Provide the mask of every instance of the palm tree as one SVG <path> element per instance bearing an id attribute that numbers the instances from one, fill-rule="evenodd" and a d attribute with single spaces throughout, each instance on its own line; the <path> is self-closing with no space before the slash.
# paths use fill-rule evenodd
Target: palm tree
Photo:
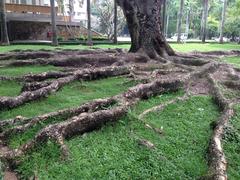
<path id="1" fill-rule="evenodd" d="M 177 42 L 180 43 L 181 41 L 181 30 L 182 26 L 181 28 L 182 24 L 182 20 L 183 12 L 184 0 L 181 0 L 180 3 L 179 11 L 178 16 L 177 32 Z"/>
<path id="2" fill-rule="evenodd" d="M 0 23 L 1 29 L 1 44 L 4 45 L 10 45 L 9 40 L 7 27 L 6 16 L 5 4 L 5 0 L 1 0 L 0 3 L 0 17 L 1 25 Z"/>
<path id="3" fill-rule="evenodd" d="M 88 25 L 87 30 L 88 28 L 88 34 L 87 45 L 91 45 L 89 46 L 93 45 L 92 38 L 91 23 L 91 5 L 90 0 L 87 0 L 87 13 L 88 21 Z"/>
<path id="4" fill-rule="evenodd" d="M 51 15 L 52 31 L 52 45 L 54 46 L 58 46 L 57 34 L 56 19 L 56 13 L 55 4 L 55 0 L 50 0 L 51 6 Z"/>
<path id="5" fill-rule="evenodd" d="M 203 12 L 204 10 L 203 15 L 203 22 L 202 37 L 202 42 L 205 43 L 206 39 L 207 24 L 208 12 L 208 0 L 203 0 L 204 2 L 204 8 Z"/>
<path id="6" fill-rule="evenodd" d="M 223 37 L 224 27 L 226 15 L 227 4 L 227 0 L 224 0 L 223 4 L 222 15 L 221 23 L 220 32 L 220 38 L 219 39 L 220 43 L 223 43 Z"/>

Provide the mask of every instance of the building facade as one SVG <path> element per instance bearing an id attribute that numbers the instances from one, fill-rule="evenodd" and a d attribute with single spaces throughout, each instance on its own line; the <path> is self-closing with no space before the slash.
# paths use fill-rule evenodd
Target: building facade
<path id="1" fill-rule="evenodd" d="M 51 40 L 51 13 L 50 0 L 6 0 L 6 5 L 7 17 L 9 36 L 11 41 L 18 40 Z M 59 38 L 66 40 L 74 38 L 79 38 L 87 35 L 87 31 L 86 27 L 87 21 L 87 9 L 86 0 L 57 0 L 56 7 L 57 16 L 56 18 L 56 22 L 58 30 L 58 34 Z M 92 35 L 99 36 L 99 34 L 94 31 Z"/>

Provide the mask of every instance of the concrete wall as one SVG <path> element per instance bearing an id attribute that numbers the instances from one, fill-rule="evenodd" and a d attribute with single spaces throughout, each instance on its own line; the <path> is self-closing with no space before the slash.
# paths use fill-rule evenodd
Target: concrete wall
<path id="1" fill-rule="evenodd" d="M 10 21 L 8 24 L 9 37 L 10 41 L 17 40 L 51 40 L 51 37 L 48 36 L 49 32 L 51 32 L 51 24 L 47 22 L 30 22 L 24 21 L 26 22 L 20 21 Z M 57 26 L 58 32 L 58 36 L 63 38 L 63 40 L 67 40 L 70 38 L 78 38 L 82 36 L 87 36 L 87 29 L 83 27 L 78 26 L 74 26 L 70 27 L 63 24 Z M 92 32 L 93 36 L 99 36 L 99 34 L 95 32 Z"/>

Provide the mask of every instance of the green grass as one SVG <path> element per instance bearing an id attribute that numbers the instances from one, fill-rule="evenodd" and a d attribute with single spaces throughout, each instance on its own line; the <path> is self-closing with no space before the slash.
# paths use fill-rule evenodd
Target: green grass
<path id="1" fill-rule="evenodd" d="M 16 95 L 20 94 L 22 86 L 21 84 L 15 81 L 0 81 L 0 96 L 18 96 Z"/>
<path id="2" fill-rule="evenodd" d="M 5 67 L 0 68 L 0 77 L 1 75 L 4 76 L 8 76 L 12 77 L 16 76 L 14 77 L 20 76 L 31 73 L 34 74 L 36 74 L 49 71 L 56 71 L 61 69 L 61 68 L 49 65 L 45 66 L 31 66 L 15 67 Z"/>
<path id="3" fill-rule="evenodd" d="M 17 170 L 22 173 L 22 178 L 30 177 L 34 173 L 40 179 L 192 179 L 197 178 L 203 175 L 207 172 L 207 164 L 205 158 L 206 149 L 211 132 L 210 127 L 210 123 L 218 118 L 218 110 L 209 97 L 194 97 L 188 101 L 169 106 L 161 113 L 149 115 L 146 120 L 156 124 L 156 127 L 163 126 L 164 131 L 164 135 L 157 134 L 151 130 L 145 128 L 143 124 L 136 119 L 136 115 L 142 111 L 159 103 L 180 95 L 181 93 L 175 94 L 168 94 L 140 102 L 136 107 L 132 109 L 126 117 L 122 118 L 119 122 L 112 124 L 108 124 L 99 130 L 66 141 L 71 153 L 69 159 L 66 161 L 61 160 L 59 148 L 51 142 L 47 143 L 47 146 L 39 146 L 38 149 L 27 155 L 22 158 L 22 163 L 18 166 Z M 148 149 L 137 144 L 139 138 L 147 139 L 156 145 L 156 149 Z"/>
<path id="4" fill-rule="evenodd" d="M 170 45 L 177 51 L 184 52 L 197 51 L 205 51 L 224 50 L 230 50 L 235 49 L 239 50 L 240 49 L 240 45 L 233 43 L 220 44 L 214 43 L 204 43 L 206 44 L 198 43 L 186 43 L 182 44 L 170 43 Z M 56 48 L 65 49 L 88 49 L 89 47 L 90 46 L 78 45 L 61 45 L 57 47 L 55 47 L 48 45 L 12 45 L 10 46 L 1 46 L 0 51 L 1 52 L 8 52 L 14 50 L 20 50 L 18 49 L 25 50 L 38 50 L 42 49 L 49 50 L 55 50 Z M 117 45 L 105 44 L 101 44 L 103 45 L 96 45 L 91 48 L 122 48 L 129 49 L 130 47 L 130 45 L 129 44 Z"/>
<path id="5" fill-rule="evenodd" d="M 235 66 L 240 68 L 240 57 L 228 57 L 224 58 L 224 61 L 231 64 L 235 65 Z"/>
<path id="6" fill-rule="evenodd" d="M 28 178 L 35 174 L 40 179 L 194 179 L 206 174 L 207 172 L 206 152 L 211 134 L 210 124 L 218 118 L 219 114 L 218 109 L 212 102 L 210 97 L 206 96 L 193 97 L 189 100 L 185 102 L 179 102 L 173 105 L 169 105 L 165 110 L 160 113 L 152 113 L 146 116 L 144 120 L 155 127 L 163 128 L 164 135 L 160 135 L 144 127 L 143 123 L 139 122 L 136 117 L 146 109 L 150 108 L 175 97 L 184 95 L 182 91 L 179 92 L 161 95 L 139 103 L 129 111 L 128 115 L 116 123 L 104 125 L 100 130 L 85 134 L 66 141 L 70 151 L 70 158 L 66 161 L 61 160 L 60 150 L 56 144 L 49 142 L 45 145 L 40 146 L 32 152 L 21 158 L 22 162 L 17 168 L 17 171 L 21 173 L 23 178 Z M 81 83 L 75 82 L 65 86 L 62 89 L 46 98 L 31 102 L 11 110 L 5 110 L 0 112 L 0 119 L 4 119 L 13 118 L 19 115 L 27 117 L 31 117 L 45 113 L 76 106 L 93 99 L 107 97 L 118 94 L 124 91 L 135 84 L 122 77 L 115 77 L 106 79 Z M 240 151 L 239 128 L 239 112 L 232 121 L 235 130 L 230 129 L 225 139 L 224 146 L 229 163 L 229 167 L 228 171 L 230 179 L 240 179 L 239 155 Z M 187 44 L 170 44 L 176 51 L 187 52 L 196 50 L 203 51 L 240 49 L 240 46 L 235 44 L 204 44 L 191 43 Z M 61 118 L 50 119 L 44 123 L 38 124 L 23 134 L 11 137 L 9 142 L 11 147 L 15 148 L 31 139 L 40 129 L 51 123 L 62 121 L 67 117 L 59 117 Z M 51 66 L 26 66 L 28 67 L 8 68 L 0 68 L 0 75 L 13 76 L 18 76 L 26 74 L 30 72 L 37 73 L 53 70 L 59 70 Z M 20 93 L 21 86 L 18 82 L 1 81 L 0 88 L 0 96 L 14 96 Z M 34 50 L 45 49 L 55 50 L 55 47 L 44 45 L 12 45 L 14 46 L 1 47 L 0 52 L 5 52 L 17 49 L 30 49 Z M 138 139 L 146 139 L 155 144 L 156 149 L 148 149 L 138 145 Z M 97 45 L 96 48 L 129 48 L 129 45 L 121 45 L 117 46 L 107 45 Z M 84 49 L 88 46 L 66 45 L 59 47 L 65 49 Z M 238 58 L 233 57 L 224 59 L 228 62 L 240 65 Z M 237 111 L 240 112 L 240 106 Z"/>
<path id="7" fill-rule="evenodd" d="M 0 112 L 0 119 L 14 118 L 19 115 L 26 117 L 30 117 L 66 108 L 77 106 L 92 99 L 101 98 L 112 96 L 120 93 L 126 90 L 128 87 L 133 85 L 135 83 L 126 83 L 129 81 L 125 78 L 121 77 L 114 77 L 110 78 L 96 81 L 85 82 L 81 83 L 82 82 L 75 82 L 65 86 L 60 90 L 54 94 L 48 96 L 48 98 L 44 98 L 36 101 L 27 103 L 19 107 L 9 110 L 5 110 Z M 7 92 L 10 87 L 1 86 L 3 92 Z M 12 89 L 14 89 L 14 85 L 13 87 Z"/>
<path id="8" fill-rule="evenodd" d="M 183 52 L 200 51 L 202 52 L 207 51 L 227 50 L 240 50 L 240 45 L 233 43 L 220 44 L 214 43 L 204 43 L 206 44 L 198 43 L 188 43 L 183 44 L 170 44 L 174 50 L 175 49 L 176 51 Z"/>
<path id="9" fill-rule="evenodd" d="M 231 179 L 240 179 L 240 155 L 239 157 L 240 151 L 240 106 L 237 106 L 235 109 L 236 113 L 234 117 L 235 118 L 232 118 L 230 122 L 230 126 L 225 130 L 224 145 L 223 144 L 225 154 L 227 158 L 228 166 L 228 178 Z"/>

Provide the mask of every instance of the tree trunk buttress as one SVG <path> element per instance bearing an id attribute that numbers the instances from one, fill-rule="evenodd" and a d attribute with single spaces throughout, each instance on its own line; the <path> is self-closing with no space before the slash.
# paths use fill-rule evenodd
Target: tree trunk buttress
<path id="1" fill-rule="evenodd" d="M 117 0 L 118 5 L 122 8 L 126 18 L 129 31 L 131 38 L 131 45 L 130 52 L 142 52 L 147 54 L 151 58 L 156 59 L 160 57 L 165 57 L 170 56 L 175 54 L 173 50 L 166 41 L 162 30 L 161 19 L 162 21 L 161 9 L 161 5 L 163 0 L 150 0 L 146 1 L 138 0 Z"/>

